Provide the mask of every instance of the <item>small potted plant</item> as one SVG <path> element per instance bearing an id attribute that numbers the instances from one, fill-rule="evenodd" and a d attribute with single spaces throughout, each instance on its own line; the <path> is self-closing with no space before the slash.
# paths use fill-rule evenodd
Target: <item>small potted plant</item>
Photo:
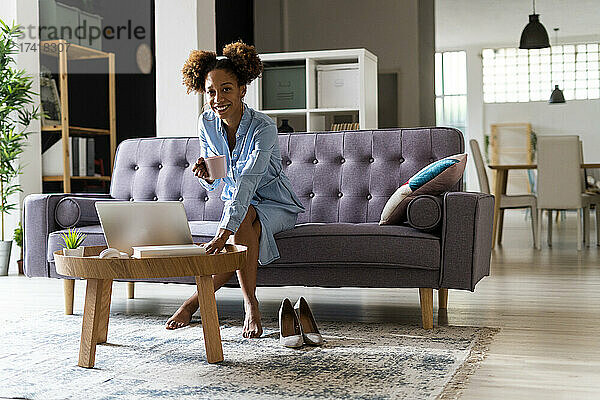
<path id="1" fill-rule="evenodd" d="M 63 255 L 68 256 L 83 257 L 84 248 L 81 245 L 87 236 L 75 228 L 67 230 L 67 233 L 63 233 L 62 236 L 64 242 Z"/>
<path id="2" fill-rule="evenodd" d="M 13 233 L 13 238 L 15 242 L 20 248 L 20 257 L 18 261 L 17 260 L 19 276 L 24 274 L 23 265 L 23 231 L 22 226 L 20 221 L 18 225 L 14 230 Z"/>

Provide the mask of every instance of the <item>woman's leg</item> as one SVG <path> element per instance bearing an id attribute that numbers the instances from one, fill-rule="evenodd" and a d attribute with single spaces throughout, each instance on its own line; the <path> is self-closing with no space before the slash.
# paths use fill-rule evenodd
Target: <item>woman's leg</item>
<path id="1" fill-rule="evenodd" d="M 260 233 L 261 229 L 259 220 L 254 207 L 250 205 L 247 213 L 238 230 L 233 236 L 234 243 L 244 245 L 248 247 L 247 263 L 245 268 L 237 271 L 240 284 L 244 298 L 244 304 L 246 316 L 244 324 L 243 333 L 243 337 L 259 337 L 262 333 L 261 318 L 255 293 L 256 285 L 256 278 L 258 263 L 258 254 Z M 176 329 L 188 325 L 194 312 L 198 309 L 198 298 L 196 292 L 187 300 L 184 303 L 166 323 L 166 329 Z M 234 272 L 216 275 L 213 275 L 214 290 L 217 290 L 230 280 Z"/>
<path id="2" fill-rule="evenodd" d="M 192 316 L 199 308 L 198 297 L 197 290 L 193 295 L 184 302 L 174 314 L 170 317 L 166 323 L 166 329 L 171 329 L 169 330 L 180 328 L 189 324 Z M 213 284 L 215 292 L 221 287 L 229 281 L 234 274 L 234 272 L 222 273 L 224 274 L 213 275 Z"/>
<path id="3" fill-rule="evenodd" d="M 256 297 L 256 285 L 258 264 L 259 242 L 261 228 L 259 220 L 256 218 L 244 236 L 236 234 L 234 238 L 235 243 L 247 246 L 248 248 L 246 268 L 237 270 L 238 279 L 244 298 L 245 318 L 243 332 L 244 337 L 254 338 L 262 336 L 261 316 L 258 301 Z"/>

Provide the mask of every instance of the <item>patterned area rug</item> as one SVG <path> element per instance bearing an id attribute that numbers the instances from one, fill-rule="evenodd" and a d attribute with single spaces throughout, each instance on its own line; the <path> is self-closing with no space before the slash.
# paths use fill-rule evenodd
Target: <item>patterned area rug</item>
<path id="1" fill-rule="evenodd" d="M 225 362 L 211 365 L 206 362 L 201 325 L 197 324 L 174 331 L 164 330 L 166 317 L 110 314 L 109 344 L 97 346 L 95 369 L 84 369 L 77 366 L 82 315 L 66 316 L 56 312 L 27 317 L 23 319 L 0 321 L 0 398 L 51 399 L 138 399 L 174 398 L 181 399 L 418 399 L 454 398 L 485 354 L 487 347 L 497 330 L 488 328 L 456 327 L 437 327 L 432 331 L 425 331 L 416 326 L 405 326 L 340 322 L 320 323 L 320 329 L 327 343 L 322 347 L 283 348 L 278 344 L 277 320 L 266 320 L 264 337 L 260 339 L 244 339 L 241 335 L 241 321 L 222 319 L 221 325 Z"/>

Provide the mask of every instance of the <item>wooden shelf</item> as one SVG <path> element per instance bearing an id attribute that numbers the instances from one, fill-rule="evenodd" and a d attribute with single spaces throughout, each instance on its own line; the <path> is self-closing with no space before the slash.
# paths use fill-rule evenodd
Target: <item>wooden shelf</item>
<path id="1" fill-rule="evenodd" d="M 115 54 L 111 52 L 106 52 L 60 40 L 40 41 L 40 54 L 58 58 L 58 80 L 60 96 L 61 121 L 55 125 L 42 127 L 42 132 L 60 132 L 62 143 L 63 160 L 62 165 L 64 174 L 55 176 L 42 176 L 42 182 L 62 182 L 64 193 L 71 193 L 71 181 L 111 181 L 109 176 L 70 176 L 71 153 L 69 142 L 70 136 L 89 137 L 109 136 L 109 164 L 107 169 L 112 171 L 116 150 L 116 107 Z M 69 115 L 68 62 L 74 60 L 85 60 L 88 59 L 107 59 L 108 89 L 108 129 L 89 128 L 77 126 L 70 126 L 69 121 Z"/>
<path id="2" fill-rule="evenodd" d="M 110 130 L 106 129 L 90 128 L 73 126 L 69 126 L 69 131 L 70 135 L 77 136 L 106 136 L 110 135 Z M 42 126 L 42 131 L 49 132 L 58 132 L 62 131 L 62 125 L 53 125 L 51 126 Z"/>
<path id="3" fill-rule="evenodd" d="M 109 53 L 83 46 L 66 42 L 65 40 L 60 39 L 58 40 L 49 40 L 40 42 L 40 50 L 41 54 L 47 55 L 55 57 L 59 57 L 60 52 L 66 49 L 68 60 L 75 60 L 96 59 L 109 58 Z"/>
<path id="4" fill-rule="evenodd" d="M 110 181 L 112 177 L 108 176 L 71 176 L 70 179 L 75 180 L 85 180 L 106 181 Z M 57 176 L 43 176 L 42 179 L 45 182 L 63 182 L 63 178 L 62 174 Z"/>

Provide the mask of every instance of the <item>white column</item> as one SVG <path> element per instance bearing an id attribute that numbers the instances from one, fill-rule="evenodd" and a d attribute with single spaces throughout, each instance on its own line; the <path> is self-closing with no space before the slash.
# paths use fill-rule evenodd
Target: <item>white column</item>
<path id="1" fill-rule="evenodd" d="M 469 143 L 469 139 L 476 139 L 479 143 L 482 154 L 485 158 L 485 150 L 484 135 L 488 133 L 489 127 L 484 126 L 483 82 L 481 48 L 477 46 L 466 48 L 467 88 L 467 133 L 465 136 L 465 143 L 466 151 L 472 159 Z M 467 190 L 472 191 L 480 191 L 476 170 L 473 161 L 467 163 L 466 176 Z M 487 175 L 492 178 L 491 174 Z"/>
<path id="2" fill-rule="evenodd" d="M 200 95 L 192 94 L 186 94 L 186 90 L 182 83 L 181 69 L 191 50 L 215 50 L 216 42 L 215 9 L 214 0 L 177 0 L 177 6 L 173 6 L 173 2 L 168 0 L 155 0 L 156 82 L 156 116 L 157 136 L 196 136 L 197 118 L 201 111 L 202 105 L 202 99 Z"/>
<path id="3" fill-rule="evenodd" d="M 8 201 L 18 203 L 18 208 L 5 218 L 5 240 L 12 240 L 14 230 L 21 218 L 23 200 L 29 193 L 42 193 L 41 168 L 41 138 L 40 134 L 41 126 L 39 120 L 33 120 L 27 129 L 29 133 L 29 138 L 19 161 L 23 168 L 23 174 L 19 176 L 18 181 L 24 191 L 11 197 Z M 38 19 L 38 0 L 3 0 L 0 17 L 6 24 L 12 26 L 13 22 L 26 28 L 25 37 L 19 42 L 40 44 L 36 31 L 32 38 L 27 31 L 27 27 L 32 26 L 37 27 L 39 24 Z M 32 91 L 37 94 L 33 97 L 34 105 L 39 104 L 39 74 L 40 70 L 39 61 L 39 53 L 36 47 L 27 52 L 20 52 L 15 55 L 16 68 L 25 70 L 27 75 L 33 77 Z M 9 270 L 14 271 L 16 261 L 19 257 L 19 248 L 13 244 L 11 262 Z"/>

